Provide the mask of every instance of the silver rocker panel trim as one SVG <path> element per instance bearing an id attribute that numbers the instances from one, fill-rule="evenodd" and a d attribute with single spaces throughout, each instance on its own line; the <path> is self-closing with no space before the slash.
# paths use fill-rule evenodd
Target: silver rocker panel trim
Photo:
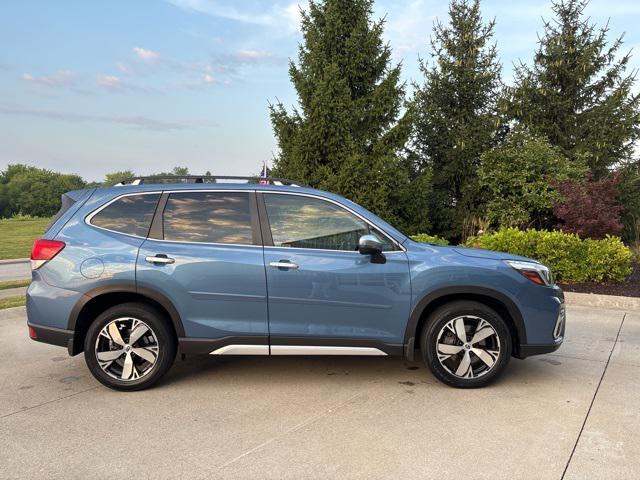
<path id="1" fill-rule="evenodd" d="M 232 344 L 213 350 L 209 355 L 310 355 L 327 355 L 364 356 L 388 356 L 384 351 L 371 347 L 326 346 L 309 346 L 287 345 L 274 345 L 270 347 L 267 345 L 252 345 Z"/>
<path id="2" fill-rule="evenodd" d="M 269 355 L 269 345 L 246 345 L 236 344 L 234 345 L 227 345 L 210 352 L 210 355 Z"/>
<path id="3" fill-rule="evenodd" d="M 271 349 L 271 355 L 345 355 L 386 356 L 386 353 L 376 348 L 368 347 L 329 346 L 306 346 L 284 345 L 274 345 L 270 347 Z"/>

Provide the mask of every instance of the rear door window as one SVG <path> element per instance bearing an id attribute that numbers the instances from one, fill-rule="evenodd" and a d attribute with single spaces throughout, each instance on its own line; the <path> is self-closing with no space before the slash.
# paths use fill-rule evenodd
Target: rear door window
<path id="1" fill-rule="evenodd" d="M 147 236 L 160 194 L 143 194 L 129 195 L 121 197 L 109 204 L 92 217 L 90 224 L 103 228 L 121 233 L 142 237 Z"/>
<path id="2" fill-rule="evenodd" d="M 170 194 L 163 215 L 163 221 L 164 239 L 172 241 L 253 245 L 253 232 L 251 220 L 251 198 L 249 192 L 180 192 Z"/>

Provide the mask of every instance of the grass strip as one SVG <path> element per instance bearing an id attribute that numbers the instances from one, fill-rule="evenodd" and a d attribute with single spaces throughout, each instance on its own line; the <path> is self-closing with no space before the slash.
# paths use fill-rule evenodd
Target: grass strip
<path id="1" fill-rule="evenodd" d="M 23 287 L 28 287 L 31 282 L 31 280 L 10 280 L 8 281 L 4 281 L 0 282 L 0 290 L 4 290 Z"/>
<path id="2" fill-rule="evenodd" d="M 5 309 L 16 307 L 24 306 L 26 300 L 25 296 L 15 296 L 13 297 L 8 297 L 0 300 L 0 310 Z"/>

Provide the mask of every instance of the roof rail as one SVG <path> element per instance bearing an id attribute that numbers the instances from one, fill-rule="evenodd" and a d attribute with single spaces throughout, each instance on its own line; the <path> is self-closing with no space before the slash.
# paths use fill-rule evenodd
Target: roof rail
<path id="1" fill-rule="evenodd" d="M 138 185 L 150 183 L 225 183 L 226 180 L 243 180 L 247 183 L 293 186 L 298 187 L 307 187 L 309 186 L 296 181 L 288 179 L 272 177 L 231 176 L 203 175 L 161 175 L 157 176 L 144 176 L 125 178 L 113 186 Z"/>

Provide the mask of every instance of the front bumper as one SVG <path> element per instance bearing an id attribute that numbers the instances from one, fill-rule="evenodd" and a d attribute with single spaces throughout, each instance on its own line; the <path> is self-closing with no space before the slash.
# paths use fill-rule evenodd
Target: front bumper
<path id="1" fill-rule="evenodd" d="M 562 338 L 558 343 L 547 345 L 543 345 L 521 344 L 519 353 L 518 358 L 523 359 L 531 356 L 543 354 L 551 353 L 559 349 L 562 343 Z"/>
<path id="2" fill-rule="evenodd" d="M 519 347 L 519 353 L 518 357 L 522 359 L 531 356 L 549 353 L 553 352 L 559 349 L 563 342 L 565 334 L 566 320 L 566 309 L 564 301 L 564 296 L 560 297 L 554 297 L 560 303 L 558 313 L 553 330 L 553 343 L 543 344 L 521 344 Z"/>

